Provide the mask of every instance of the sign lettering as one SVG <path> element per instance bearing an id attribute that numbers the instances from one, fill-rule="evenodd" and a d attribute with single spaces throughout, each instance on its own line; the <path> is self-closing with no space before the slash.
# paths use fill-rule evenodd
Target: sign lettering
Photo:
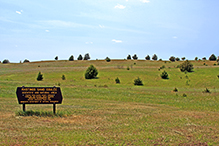
<path id="1" fill-rule="evenodd" d="M 61 104 L 63 99 L 62 96 L 61 91 L 59 87 L 17 87 L 17 91 L 16 92 L 19 104 L 55 104 Z"/>

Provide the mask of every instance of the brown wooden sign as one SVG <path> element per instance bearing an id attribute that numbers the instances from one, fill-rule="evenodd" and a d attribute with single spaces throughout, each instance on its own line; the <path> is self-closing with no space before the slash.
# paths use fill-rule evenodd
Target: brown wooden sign
<path id="1" fill-rule="evenodd" d="M 19 104 L 61 104 L 63 99 L 62 96 L 61 91 L 59 87 L 17 87 L 17 91 L 16 92 Z"/>

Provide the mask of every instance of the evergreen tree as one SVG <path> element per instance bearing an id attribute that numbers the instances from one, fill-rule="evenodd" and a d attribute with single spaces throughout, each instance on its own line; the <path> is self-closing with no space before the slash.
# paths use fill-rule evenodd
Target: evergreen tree
<path id="1" fill-rule="evenodd" d="M 180 61 L 180 58 L 178 57 L 177 56 L 176 61 Z"/>
<path id="2" fill-rule="evenodd" d="M 90 58 L 89 53 L 86 53 L 84 57 L 84 60 L 89 60 Z"/>
<path id="3" fill-rule="evenodd" d="M 138 58 L 136 54 L 135 53 L 134 56 L 131 57 L 135 60 L 139 59 Z"/>
<path id="4" fill-rule="evenodd" d="M 42 81 L 43 79 L 43 74 L 40 73 L 42 72 L 39 72 L 37 77 L 37 81 Z"/>
<path id="5" fill-rule="evenodd" d="M 168 73 L 165 71 L 163 71 L 161 75 L 161 78 L 164 79 L 168 79 Z"/>
<path id="6" fill-rule="evenodd" d="M 88 67 L 85 73 L 85 79 L 91 79 L 96 78 L 96 77 L 98 74 L 98 72 L 96 68 L 92 65 L 89 66 L 91 67 Z"/>
<path id="7" fill-rule="evenodd" d="M 74 56 L 72 54 L 69 59 L 69 61 L 74 61 Z"/>
<path id="8" fill-rule="evenodd" d="M 180 58 L 184 61 L 186 58 L 184 57 Z"/>
<path id="9" fill-rule="evenodd" d="M 127 58 L 127 60 L 131 60 L 131 55 L 128 55 Z"/>
<path id="10" fill-rule="evenodd" d="M 148 54 L 145 58 L 146 60 L 150 60 L 150 56 Z"/>
<path id="11" fill-rule="evenodd" d="M 25 63 L 31 62 L 27 59 L 26 59 L 22 62 Z"/>
<path id="12" fill-rule="evenodd" d="M 5 59 L 5 61 L 4 59 L 2 63 L 4 64 L 9 63 L 11 62 L 7 59 Z"/>
<path id="13" fill-rule="evenodd" d="M 172 55 L 169 59 L 170 61 L 175 62 L 175 57 L 173 56 Z"/>
<path id="14" fill-rule="evenodd" d="M 142 81 L 138 76 L 138 78 L 134 80 L 134 85 L 141 85 L 139 86 L 143 85 L 143 82 Z"/>
<path id="15" fill-rule="evenodd" d="M 216 61 L 217 59 L 215 55 L 213 53 L 209 58 L 210 61 Z"/>
<path id="16" fill-rule="evenodd" d="M 83 60 L 83 58 L 81 54 L 80 54 L 77 59 L 79 60 Z"/>
<path id="17" fill-rule="evenodd" d="M 179 67 L 182 72 L 188 71 L 186 72 L 191 72 L 193 68 L 193 64 L 191 64 L 187 59 L 186 61 L 182 63 Z"/>
<path id="18" fill-rule="evenodd" d="M 62 75 L 62 80 L 65 80 L 66 79 L 65 75 Z"/>
<path id="19" fill-rule="evenodd" d="M 58 56 L 57 57 L 56 55 L 55 60 L 58 60 Z"/>
<path id="20" fill-rule="evenodd" d="M 105 60 L 108 62 L 110 62 L 112 60 L 108 57 L 107 56 Z"/>
<path id="21" fill-rule="evenodd" d="M 118 77 L 115 79 L 116 84 L 120 84 L 120 81 Z"/>
<path id="22" fill-rule="evenodd" d="M 157 60 L 158 58 L 156 54 L 154 54 L 152 58 L 153 60 Z"/>

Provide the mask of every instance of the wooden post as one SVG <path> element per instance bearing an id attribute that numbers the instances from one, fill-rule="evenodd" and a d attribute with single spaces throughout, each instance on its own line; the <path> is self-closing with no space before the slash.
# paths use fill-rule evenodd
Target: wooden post
<path id="1" fill-rule="evenodd" d="M 23 112 L 25 112 L 25 104 L 23 102 Z"/>
<path id="2" fill-rule="evenodd" d="M 53 103 L 53 112 L 55 115 L 56 111 L 56 105 L 57 104 Z"/>

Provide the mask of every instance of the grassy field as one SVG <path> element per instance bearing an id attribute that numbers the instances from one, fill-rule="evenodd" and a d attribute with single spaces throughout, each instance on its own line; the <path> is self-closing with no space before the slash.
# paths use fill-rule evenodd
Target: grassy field
<path id="1" fill-rule="evenodd" d="M 50 61 L 14 64 L 0 64 L 0 145 L 219 145 L 219 77 L 219 67 L 218 63 L 211 61 L 192 61 L 194 68 L 194 72 L 188 73 L 181 72 L 177 67 L 183 61 L 175 62 L 164 61 L 126 60 L 112 60 L 110 63 L 103 60 L 92 60 L 90 61 Z M 18 103 L 16 96 L 16 88 L 21 86 L 32 87 L 49 87 L 54 86 L 60 86 L 64 97 L 63 104 L 57 106 L 57 112 L 63 115 L 51 117 L 47 116 L 18 116 L 15 114 L 23 108 Z M 99 73 L 97 79 L 87 80 L 83 77 L 86 70 L 91 64 L 97 68 Z M 26 105 L 27 110 L 52 112 L 52 105 Z M 144 86 L 134 86 L 134 81 L 137 77 L 141 78 L 143 82 Z M 43 81 L 36 81 L 38 71 L 41 71 L 44 77 Z M 161 79 L 160 75 L 164 70 L 168 73 L 169 79 Z M 114 83 L 117 77 L 121 80 L 120 84 Z M 207 87 L 211 93 L 205 93 L 203 92 Z M 173 92 L 174 87 L 178 89 L 178 92 Z M 66 80 L 60 78 L 65 74 Z M 131 70 L 126 70 L 128 66 Z M 166 68 L 160 69 L 161 66 Z"/>

